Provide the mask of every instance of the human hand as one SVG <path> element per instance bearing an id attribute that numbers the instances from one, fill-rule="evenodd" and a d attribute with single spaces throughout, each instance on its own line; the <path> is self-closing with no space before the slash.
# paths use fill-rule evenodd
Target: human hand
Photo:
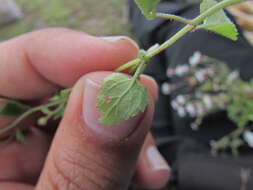
<path id="1" fill-rule="evenodd" d="M 114 69 L 137 56 L 138 48 L 134 43 L 124 37 L 118 38 L 97 38 L 82 33 L 64 29 L 48 29 L 40 31 L 33 32 L 0 44 L 0 95 L 5 97 L 36 102 L 44 101 L 60 88 L 74 86 L 63 118 L 53 139 L 47 134 L 35 127 L 34 118 L 30 118 L 23 122 L 21 127 L 29 128 L 25 144 L 20 144 L 13 142 L 0 146 L 0 189 L 11 190 L 27 190 L 34 189 L 39 190 L 62 189 L 115 190 L 127 189 L 131 182 L 139 187 L 152 188 L 158 188 L 166 184 L 170 174 L 170 169 L 157 150 L 151 136 L 147 134 L 153 117 L 154 103 L 157 97 L 157 86 L 151 78 L 144 76 L 140 80 L 148 89 L 150 96 L 150 104 L 145 112 L 117 126 L 108 127 L 98 124 L 98 113 L 95 108 L 96 102 L 96 95 L 99 89 L 98 87 L 106 76 Z M 0 116 L 0 127 L 3 127 L 14 118 Z"/>

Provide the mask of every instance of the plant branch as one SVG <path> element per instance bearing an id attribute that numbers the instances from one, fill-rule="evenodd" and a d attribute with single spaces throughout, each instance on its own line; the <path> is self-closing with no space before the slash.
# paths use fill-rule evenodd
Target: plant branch
<path id="1" fill-rule="evenodd" d="M 36 112 L 40 111 L 44 108 L 47 108 L 58 105 L 59 104 L 67 100 L 60 99 L 62 100 L 52 102 L 45 105 L 41 105 L 30 109 L 21 115 L 15 120 L 12 122 L 7 126 L 1 129 L 0 130 L 0 134 L 1 134 L 8 131 L 13 129 L 22 121 L 32 114 Z"/>
<path id="2" fill-rule="evenodd" d="M 142 59 L 139 58 L 135 59 L 119 67 L 114 71 L 119 72 L 120 72 L 132 67 L 136 66 L 136 65 L 140 64 L 141 60 Z"/>
<path id="3" fill-rule="evenodd" d="M 145 69 L 146 65 L 144 61 L 142 61 L 138 67 L 133 77 L 135 80 L 139 80 L 138 79 Z"/>
<path id="4" fill-rule="evenodd" d="M 218 3 L 214 6 L 204 12 L 192 20 L 191 24 L 192 25 L 188 24 L 184 27 L 178 32 L 173 36 L 154 50 L 148 53 L 147 53 L 146 57 L 149 58 L 150 58 L 158 54 L 166 49 L 173 44 L 187 33 L 193 30 L 198 25 L 203 22 L 206 18 L 212 15 L 216 12 L 224 8 L 229 6 L 243 1 L 244 0 L 225 0 Z"/>
<path id="5" fill-rule="evenodd" d="M 166 19 L 178 21 L 185 24 L 189 24 L 192 25 L 192 21 L 190 20 L 176 15 L 164 13 L 156 13 L 156 15 L 154 15 L 158 18 L 161 18 Z"/>
<path id="6" fill-rule="evenodd" d="M 247 130 L 247 128 L 240 127 L 236 129 L 227 135 L 223 137 L 216 142 L 211 146 L 211 151 L 212 155 L 217 155 L 217 153 L 222 146 L 222 143 L 225 138 L 234 139 L 238 138 L 239 136 L 243 134 L 243 132 Z"/>

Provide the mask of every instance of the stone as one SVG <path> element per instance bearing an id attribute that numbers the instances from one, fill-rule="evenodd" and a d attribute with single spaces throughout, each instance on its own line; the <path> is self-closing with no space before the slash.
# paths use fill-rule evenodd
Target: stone
<path id="1" fill-rule="evenodd" d="M 22 18 L 23 16 L 23 15 L 20 9 L 17 5 L 13 0 L 0 0 L 0 25 L 3 25 L 8 23 L 13 22 Z"/>

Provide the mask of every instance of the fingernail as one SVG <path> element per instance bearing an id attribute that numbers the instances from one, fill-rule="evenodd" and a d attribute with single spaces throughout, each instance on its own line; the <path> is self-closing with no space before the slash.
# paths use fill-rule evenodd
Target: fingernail
<path id="1" fill-rule="evenodd" d="M 149 163 L 152 170 L 155 171 L 162 170 L 166 170 L 170 171 L 171 170 L 169 166 L 165 160 L 159 152 L 157 148 L 154 146 L 152 145 L 147 148 L 146 153 L 147 159 Z"/>
<path id="2" fill-rule="evenodd" d="M 99 88 L 102 82 L 103 82 L 104 76 L 94 74 L 93 76 L 89 78 L 85 81 L 83 108 L 83 115 L 84 121 L 87 127 L 93 132 L 101 136 L 112 139 L 117 140 L 121 140 L 125 139 L 131 135 L 135 130 L 138 126 L 139 123 L 142 118 L 143 114 L 140 114 L 134 117 L 133 117 L 126 121 L 123 121 L 119 124 L 111 126 L 105 126 L 99 123 L 100 114 L 96 107 L 96 106 L 98 102 L 97 96 L 99 92 Z"/>
<path id="3" fill-rule="evenodd" d="M 101 37 L 102 39 L 112 42 L 117 42 L 121 40 L 125 40 L 129 42 L 138 49 L 139 49 L 139 47 L 137 43 L 132 39 L 126 36 L 105 36 Z"/>

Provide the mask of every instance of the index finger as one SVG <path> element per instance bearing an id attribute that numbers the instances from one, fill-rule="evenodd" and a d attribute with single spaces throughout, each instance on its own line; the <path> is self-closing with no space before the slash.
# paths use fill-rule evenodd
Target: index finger
<path id="1" fill-rule="evenodd" d="M 47 29 L 27 34 L 5 42 L 0 44 L 0 95 L 6 97 L 26 100 L 33 99 L 38 99 L 52 94 L 59 86 L 64 87 L 70 87 L 83 75 L 90 72 L 108 70 L 113 70 L 119 66 L 135 58 L 138 53 L 138 47 L 133 41 L 126 37 L 110 38 L 104 38 L 94 37 L 81 32 L 71 31 L 73 30 L 54 28 L 56 29 Z"/>

